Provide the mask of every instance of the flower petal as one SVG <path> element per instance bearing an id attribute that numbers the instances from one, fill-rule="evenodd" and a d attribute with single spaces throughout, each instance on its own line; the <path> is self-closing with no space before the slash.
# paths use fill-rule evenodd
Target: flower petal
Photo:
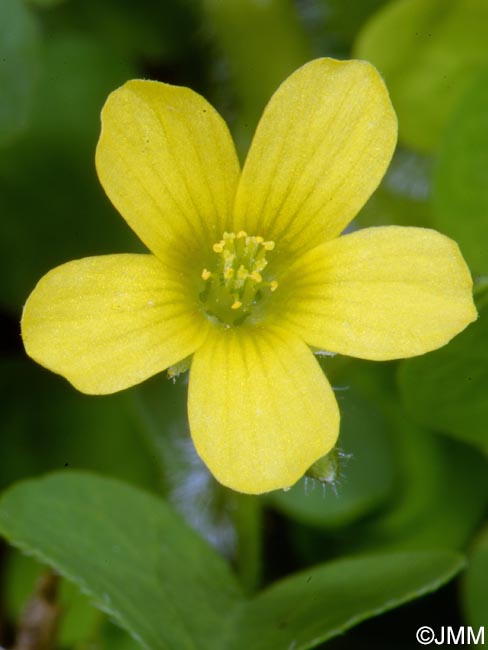
<path id="1" fill-rule="evenodd" d="M 172 253 L 183 254 L 186 259 L 203 244 L 210 245 L 220 238 L 228 223 L 239 174 L 239 164 L 233 143 L 225 122 L 205 99 L 189 89 L 151 81 L 132 80 L 110 95 L 102 111 L 102 130 L 96 153 L 96 166 L 100 180 L 109 198 L 128 223 L 152 252 L 166 261 Z"/>
<path id="2" fill-rule="evenodd" d="M 258 126 L 241 178 L 235 204 L 235 230 L 242 228 L 253 234 L 261 234 L 268 239 L 279 240 L 293 251 L 303 251 L 338 235 L 356 214 L 376 188 L 387 168 L 396 144 L 397 122 L 387 91 L 381 78 L 373 66 L 363 61 L 336 61 L 332 59 L 317 59 L 301 67 L 282 84 L 270 101 Z"/>
<path id="3" fill-rule="evenodd" d="M 205 334 L 205 320 L 192 311 L 192 306 L 183 302 L 181 288 L 178 283 L 168 278 L 161 263 L 153 255 L 110 255 L 77 260 L 57 267 L 42 278 L 30 296 L 25 306 L 22 321 L 22 335 L 27 353 L 40 364 L 65 377 L 77 388 L 85 393 L 98 394 L 111 393 L 136 384 L 190 355 L 197 348 Z"/>
<path id="4" fill-rule="evenodd" d="M 336 443 L 339 425 L 339 415 L 336 400 L 329 384 L 312 353 L 300 339 L 281 329 L 256 330 L 243 328 L 214 330 L 194 356 L 191 369 L 188 406 L 191 432 L 197 451 L 217 479 L 226 486 L 245 493 L 259 493 L 290 486 L 297 481 L 316 460 L 326 454 Z"/>
<path id="5" fill-rule="evenodd" d="M 310 345 L 343 354 L 374 360 L 384 360 L 414 356 L 442 346 L 478 317 L 472 299 L 472 280 L 456 243 L 433 230 L 391 226 L 364 229 L 324 244 L 310 251 L 292 267 L 280 283 L 281 294 L 278 308 L 284 310 L 288 321 Z"/>

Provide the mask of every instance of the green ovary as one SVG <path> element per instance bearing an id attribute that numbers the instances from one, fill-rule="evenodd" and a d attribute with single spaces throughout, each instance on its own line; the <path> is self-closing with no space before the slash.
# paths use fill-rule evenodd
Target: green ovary
<path id="1" fill-rule="evenodd" d="M 252 314 L 256 315 L 259 311 L 258 307 L 266 297 L 277 289 L 278 283 L 275 279 L 267 277 L 268 257 L 275 246 L 274 241 L 266 241 L 260 236 L 249 236 L 244 230 L 236 234 L 224 232 L 222 240 L 213 245 L 213 256 L 208 268 L 204 268 L 201 274 L 203 285 L 200 298 L 207 316 L 228 327 L 243 324 Z"/>

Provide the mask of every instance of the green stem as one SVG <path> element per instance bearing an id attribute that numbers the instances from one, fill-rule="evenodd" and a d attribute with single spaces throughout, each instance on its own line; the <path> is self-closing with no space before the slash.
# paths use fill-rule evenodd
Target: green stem
<path id="1" fill-rule="evenodd" d="M 233 520 L 238 539 L 236 559 L 236 571 L 247 594 L 255 592 L 260 583 L 262 566 L 262 501 L 260 497 L 232 492 L 230 499 L 233 511 Z"/>

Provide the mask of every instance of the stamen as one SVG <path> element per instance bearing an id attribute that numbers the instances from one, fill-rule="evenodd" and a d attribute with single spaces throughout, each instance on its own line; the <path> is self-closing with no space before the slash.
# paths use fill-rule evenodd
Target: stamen
<path id="1" fill-rule="evenodd" d="M 251 236 L 242 230 L 236 234 L 232 232 L 224 232 L 221 240 L 212 245 L 212 250 L 217 256 L 209 267 L 202 270 L 201 277 L 207 283 L 201 293 L 200 298 L 208 315 L 217 319 L 226 326 L 239 325 L 257 308 L 258 304 L 278 288 L 278 282 L 268 277 L 268 264 L 267 253 L 275 248 L 274 241 L 267 241 L 261 236 Z M 260 309 L 256 313 L 259 318 Z"/>

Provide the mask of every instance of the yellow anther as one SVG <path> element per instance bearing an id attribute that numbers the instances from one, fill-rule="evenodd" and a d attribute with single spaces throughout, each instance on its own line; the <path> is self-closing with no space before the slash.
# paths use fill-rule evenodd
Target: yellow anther
<path id="1" fill-rule="evenodd" d="M 259 235 L 249 235 L 245 230 L 236 232 L 224 232 L 221 240 L 213 244 L 212 249 L 216 255 L 201 272 L 201 279 L 208 281 L 200 295 L 201 300 L 208 315 L 230 325 L 239 324 L 250 315 L 257 303 L 267 299 L 267 294 L 276 290 L 278 282 L 267 278 L 268 263 L 267 252 L 274 249 L 276 243 Z"/>

